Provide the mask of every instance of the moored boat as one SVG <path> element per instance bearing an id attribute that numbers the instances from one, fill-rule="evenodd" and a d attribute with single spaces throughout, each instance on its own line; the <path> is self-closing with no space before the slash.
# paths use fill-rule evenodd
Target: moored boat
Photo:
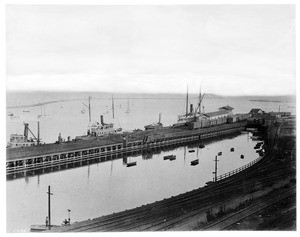
<path id="1" fill-rule="evenodd" d="M 171 158 L 176 157 L 176 156 L 172 154 L 173 155 L 168 155 L 163 157 L 164 160 L 170 159 Z"/>
<path id="2" fill-rule="evenodd" d="M 131 162 L 127 163 L 126 167 L 130 167 L 138 165 L 137 164 L 137 162 L 135 161 L 133 162 Z"/>
<path id="3" fill-rule="evenodd" d="M 199 159 L 198 159 L 191 161 L 191 165 L 194 166 L 199 164 Z"/>

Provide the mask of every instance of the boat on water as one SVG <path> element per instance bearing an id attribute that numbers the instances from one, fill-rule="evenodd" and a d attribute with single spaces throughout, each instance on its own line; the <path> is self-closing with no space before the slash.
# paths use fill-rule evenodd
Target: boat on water
<path id="1" fill-rule="evenodd" d="M 126 167 L 130 167 L 138 165 L 137 164 L 137 162 L 135 161 L 133 162 L 131 162 L 127 163 Z"/>
<path id="2" fill-rule="evenodd" d="M 91 101 L 90 103 L 91 97 L 89 97 L 89 104 L 85 106 L 88 108 L 89 112 L 89 125 L 87 135 L 79 136 L 76 137 L 75 140 L 89 140 L 94 138 L 95 137 L 108 136 L 106 135 L 114 134 L 122 132 L 122 128 L 121 127 L 117 128 L 114 127 L 114 123 L 105 123 L 104 120 L 104 116 L 102 115 L 100 115 L 100 122 L 96 121 L 96 122 L 91 123 Z M 114 118 L 114 107 L 112 104 L 113 116 Z"/>
<path id="3" fill-rule="evenodd" d="M 45 109 L 45 105 L 41 105 L 41 113 L 36 117 L 39 118 L 46 117 L 47 116 L 46 113 Z"/>
<path id="4" fill-rule="evenodd" d="M 201 147 L 201 149 L 205 147 L 205 145 L 204 144 L 200 144 L 199 147 L 200 149 Z"/>
<path id="5" fill-rule="evenodd" d="M 176 156 L 174 155 L 168 159 L 171 161 L 172 161 L 176 159 Z"/>
<path id="6" fill-rule="evenodd" d="M 198 159 L 191 161 L 191 165 L 194 166 L 199 164 L 199 159 Z"/>
<path id="7" fill-rule="evenodd" d="M 179 115 L 178 114 L 178 119 L 176 124 L 172 125 L 175 127 L 186 125 L 192 122 L 201 121 L 201 120 L 206 118 L 202 112 L 201 111 L 201 104 L 204 98 L 205 94 L 205 93 L 202 95 L 200 90 L 197 107 L 194 111 L 193 104 L 190 104 L 190 112 L 188 109 L 188 89 L 187 87 L 186 102 L 186 110 L 185 114 Z"/>
<path id="8" fill-rule="evenodd" d="M 222 152 L 218 152 L 218 156 L 221 156 L 222 154 Z"/>
<path id="9" fill-rule="evenodd" d="M 36 137 L 29 128 L 29 124 L 28 123 L 24 123 L 24 133 L 22 134 L 11 134 L 10 136 L 10 140 L 7 145 L 7 148 L 18 148 L 31 146 L 40 144 L 41 143 L 41 139 L 39 137 L 39 121 L 38 124 L 38 136 Z M 29 137 L 29 132 L 31 133 L 34 138 Z"/>
<path id="10" fill-rule="evenodd" d="M 128 98 L 127 103 L 127 111 L 126 109 L 125 113 L 130 113 L 129 100 Z"/>
<path id="11" fill-rule="evenodd" d="M 158 123 L 154 123 L 149 125 L 144 126 L 145 130 L 150 130 L 161 129 L 163 128 L 163 124 L 161 122 L 161 113 L 159 113 L 159 119 Z"/>
<path id="12" fill-rule="evenodd" d="M 187 152 L 191 153 L 195 152 L 195 150 L 190 150 Z"/>
<path id="13" fill-rule="evenodd" d="M 173 155 L 168 155 L 163 157 L 164 160 L 173 159 L 175 157 L 176 159 L 176 156 L 172 154 Z"/>

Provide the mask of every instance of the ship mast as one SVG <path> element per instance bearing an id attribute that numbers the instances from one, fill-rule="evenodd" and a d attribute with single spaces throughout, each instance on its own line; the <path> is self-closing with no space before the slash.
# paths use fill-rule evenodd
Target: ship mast
<path id="1" fill-rule="evenodd" d="M 188 87 L 187 85 L 187 89 L 186 100 L 186 117 L 188 113 Z"/>
<path id="2" fill-rule="evenodd" d="M 201 114 L 201 104 L 204 98 L 205 94 L 205 92 L 202 96 L 201 89 L 200 87 L 199 97 L 198 106 L 196 110 L 195 109 L 195 114 L 196 116 L 196 112 L 198 111 L 199 108 L 199 114 Z"/>
<path id="3" fill-rule="evenodd" d="M 114 120 L 114 98 L 112 94 L 112 114 Z"/>
<path id="4" fill-rule="evenodd" d="M 89 95 L 89 107 L 88 105 L 89 113 L 89 133 L 91 133 L 91 107 L 90 102 L 91 98 Z"/>
<path id="5" fill-rule="evenodd" d="M 81 103 L 88 108 L 89 112 L 89 131 L 88 132 L 90 135 L 91 131 L 91 106 L 90 102 L 91 98 L 89 95 L 88 100 L 89 102 L 87 106 L 85 103 Z"/>

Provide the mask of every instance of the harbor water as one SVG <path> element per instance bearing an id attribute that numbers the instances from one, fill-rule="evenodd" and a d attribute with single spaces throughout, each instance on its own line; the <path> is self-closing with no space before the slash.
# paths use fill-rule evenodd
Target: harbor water
<path id="1" fill-rule="evenodd" d="M 214 163 L 215 156 L 221 151 L 222 155 L 218 157 L 218 175 L 228 172 L 244 165 L 259 157 L 254 148 L 256 141 L 252 141 L 251 134 L 241 133 L 225 138 L 206 142 L 203 149 L 198 148 L 199 144 L 180 147 L 170 151 L 162 151 L 155 154 L 150 154 L 127 157 L 127 162 L 137 161 L 137 166 L 127 167 L 122 158 L 59 171 L 34 175 L 13 179 L 7 179 L 6 183 L 7 195 L 7 232 L 28 232 L 32 224 L 45 224 L 45 218 L 48 212 L 47 205 L 48 198 L 46 193 L 49 184 L 51 188 L 51 214 L 52 224 L 61 224 L 64 219 L 68 218 L 68 209 L 71 209 L 71 222 L 85 220 L 140 206 L 157 201 L 201 187 L 213 179 Z M 22 134 L 24 127 L 22 122 L 28 122 L 33 133 L 37 134 L 36 123 L 40 122 L 41 136 L 44 142 L 55 142 L 59 133 L 64 137 L 71 136 L 71 139 L 86 133 L 88 122 L 88 114 L 82 103 L 88 103 L 86 94 L 73 94 L 66 97 L 66 95 L 48 94 L 43 96 L 21 95 L 9 95 L 7 112 L 15 114 L 7 117 L 7 140 L 12 133 Z M 176 122 L 177 116 L 185 111 L 184 96 L 178 97 L 170 95 L 166 95 L 162 98 L 151 97 L 143 98 L 131 95 L 115 95 L 114 103 L 115 109 L 115 119 L 112 118 L 111 95 L 92 95 L 92 121 L 99 121 L 100 114 L 104 115 L 105 122 L 114 122 L 116 127 L 121 127 L 129 131 L 136 128 L 143 129 L 144 125 L 158 121 L 158 114 L 162 112 L 162 124 L 171 125 Z M 283 111 L 293 112 L 294 101 L 285 100 L 271 103 L 252 101 L 247 98 L 207 98 L 204 103 L 206 112 L 215 111 L 220 107 L 228 104 L 234 108 L 234 113 L 244 113 L 249 112 L 251 108 L 259 108 L 269 111 L 278 111 L 278 106 Z M 20 107 L 26 104 L 40 103 L 61 99 L 66 100 L 40 106 L 26 107 Z M 170 154 L 177 155 L 175 160 L 164 160 L 163 157 Z M 199 158 L 199 165 L 191 166 L 191 161 Z M 196 98 L 191 98 L 190 102 L 196 102 Z M 239 157 L 244 154 L 244 160 Z M 229 151 L 233 146 L 234 152 Z"/>
<path id="2" fill-rule="evenodd" d="M 127 162 L 137 161 L 137 166 L 127 167 L 122 158 L 70 169 L 15 179 L 7 180 L 7 232 L 28 232 L 31 224 L 43 224 L 47 213 L 47 188 L 50 184 L 53 195 L 51 197 L 51 215 L 53 224 L 61 224 L 63 220 L 67 218 L 67 209 L 71 209 L 71 221 L 80 221 L 136 207 L 157 201 L 204 186 L 206 182 L 213 180 L 214 160 L 220 150 L 223 154 L 218 157 L 218 174 L 223 174 L 246 164 L 259 157 L 254 148 L 256 142 L 251 140 L 250 134 L 241 134 L 221 140 L 216 140 L 205 144 L 205 148 L 201 149 L 197 146 L 181 147 L 171 151 L 163 152 L 159 154 L 148 154 L 144 156 L 127 157 Z M 172 154 L 177 155 L 175 160 L 164 160 L 163 157 Z M 191 167 L 191 161 L 199 158 L 199 164 Z M 231 147 L 235 148 L 234 152 L 230 152 Z M 240 159 L 241 153 L 246 158 Z"/>

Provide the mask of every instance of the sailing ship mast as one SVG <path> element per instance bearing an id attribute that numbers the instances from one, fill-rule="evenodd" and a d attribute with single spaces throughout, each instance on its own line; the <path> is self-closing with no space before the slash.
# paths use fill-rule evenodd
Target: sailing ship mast
<path id="1" fill-rule="evenodd" d="M 201 104 L 204 98 L 205 94 L 205 92 L 202 96 L 201 89 L 200 87 L 199 98 L 198 105 L 196 110 L 195 111 L 195 116 L 199 108 L 199 114 L 201 114 Z"/>
<path id="2" fill-rule="evenodd" d="M 112 114 L 114 120 L 114 98 L 112 94 Z"/>
<path id="3" fill-rule="evenodd" d="M 129 105 L 129 98 L 127 101 L 127 108 L 126 113 L 129 113 L 130 112 Z"/>
<path id="4" fill-rule="evenodd" d="M 186 117 L 188 113 L 188 87 L 187 85 L 187 89 L 186 100 Z"/>
<path id="5" fill-rule="evenodd" d="M 88 105 L 87 105 L 83 103 L 83 105 L 87 107 L 89 111 L 89 129 L 88 133 L 91 134 L 91 106 L 90 102 L 91 98 L 89 95 L 88 100 L 89 101 Z"/>

